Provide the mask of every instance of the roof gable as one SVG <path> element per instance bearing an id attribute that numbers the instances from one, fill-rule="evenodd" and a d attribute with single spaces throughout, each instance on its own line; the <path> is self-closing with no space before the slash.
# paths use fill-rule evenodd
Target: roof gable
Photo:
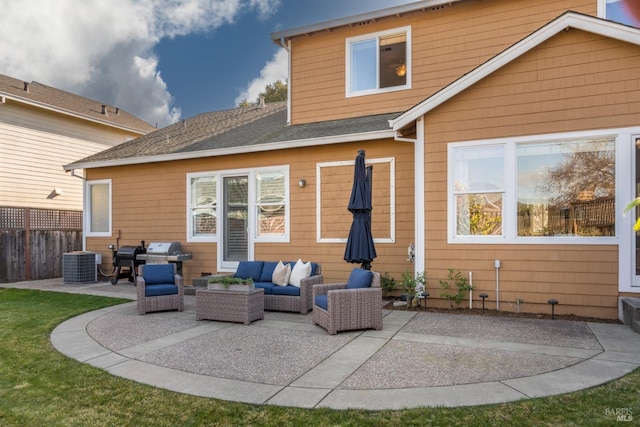
<path id="1" fill-rule="evenodd" d="M 77 95 L 36 82 L 27 82 L 0 74 L 0 97 L 2 101 L 10 100 L 67 115 L 113 127 L 131 131 L 140 134 L 148 133 L 156 129 L 154 126 L 131 114 L 114 106 L 103 104 L 97 101 Z"/>
<path id="2" fill-rule="evenodd" d="M 478 67 L 458 79 L 391 121 L 394 131 L 398 131 L 413 124 L 417 119 L 512 61 L 521 56 L 562 31 L 572 28 L 592 33 L 630 43 L 640 45 L 640 29 L 573 12 L 567 12 L 551 22 Z"/>

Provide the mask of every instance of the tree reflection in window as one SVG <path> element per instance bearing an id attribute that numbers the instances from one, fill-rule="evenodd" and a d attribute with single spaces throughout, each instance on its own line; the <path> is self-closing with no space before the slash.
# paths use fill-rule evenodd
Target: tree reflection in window
<path id="1" fill-rule="evenodd" d="M 543 236 L 566 235 L 589 236 L 610 236 L 615 234 L 615 146 L 613 138 L 563 141 L 540 144 L 522 144 L 517 147 L 518 183 L 518 236 Z"/>

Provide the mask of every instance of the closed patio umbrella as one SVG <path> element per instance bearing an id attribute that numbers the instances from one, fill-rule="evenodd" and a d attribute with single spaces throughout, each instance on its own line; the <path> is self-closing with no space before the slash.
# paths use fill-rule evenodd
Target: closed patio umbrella
<path id="1" fill-rule="evenodd" d="M 353 219 L 346 246 L 344 260 L 350 263 L 360 263 L 363 269 L 370 270 L 371 263 L 377 256 L 373 240 L 371 229 L 372 189 L 372 166 L 365 167 L 365 150 L 359 150 L 355 162 L 353 188 L 348 206 L 348 210 L 352 213 Z"/>

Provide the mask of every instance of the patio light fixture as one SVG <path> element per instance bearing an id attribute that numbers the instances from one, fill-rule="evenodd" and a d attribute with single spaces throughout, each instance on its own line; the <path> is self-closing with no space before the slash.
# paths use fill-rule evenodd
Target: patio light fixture
<path id="1" fill-rule="evenodd" d="M 552 308 L 552 318 L 553 320 L 555 315 L 554 311 L 555 305 L 558 304 L 558 300 L 554 299 L 549 299 L 548 302 L 548 304 L 550 304 Z"/>
<path id="2" fill-rule="evenodd" d="M 303 178 L 301 178 L 298 183 L 298 185 L 300 188 L 304 188 L 306 185 L 306 180 Z"/>
<path id="3" fill-rule="evenodd" d="M 482 299 L 482 312 L 484 315 L 485 307 L 485 300 L 488 296 L 488 294 L 484 293 L 479 294 L 479 295 Z"/>

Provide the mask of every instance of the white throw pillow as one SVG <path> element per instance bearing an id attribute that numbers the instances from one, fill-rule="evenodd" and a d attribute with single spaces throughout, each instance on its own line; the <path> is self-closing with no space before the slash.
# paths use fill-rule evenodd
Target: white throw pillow
<path id="1" fill-rule="evenodd" d="M 285 286 L 288 284 L 291 273 L 291 267 L 289 263 L 285 265 L 280 261 L 279 261 L 273 272 L 272 277 L 272 282 L 277 285 L 281 286 Z"/>
<path id="2" fill-rule="evenodd" d="M 300 259 L 298 259 L 291 272 L 291 275 L 289 279 L 289 284 L 294 285 L 292 286 L 300 287 L 300 283 L 301 279 L 305 278 L 310 277 L 311 273 L 311 265 L 310 261 L 305 263 Z"/>

